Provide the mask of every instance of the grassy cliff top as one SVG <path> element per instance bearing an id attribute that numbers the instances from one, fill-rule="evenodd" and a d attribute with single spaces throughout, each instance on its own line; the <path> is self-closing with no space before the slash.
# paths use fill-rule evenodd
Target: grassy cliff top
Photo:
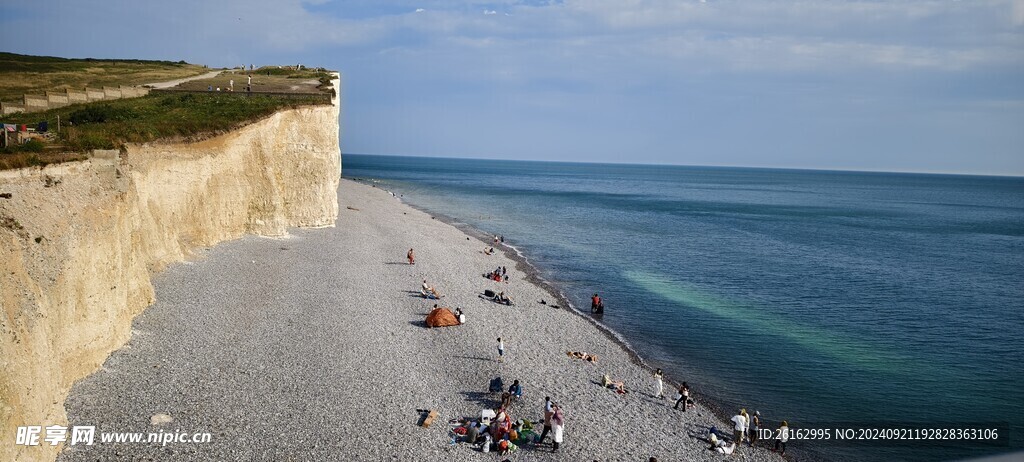
<path id="1" fill-rule="evenodd" d="M 186 82 L 172 89 L 151 92 L 148 96 L 77 104 L 40 112 L 20 113 L 0 116 L 0 121 L 36 127 L 43 121 L 49 125 L 48 133 L 34 133 L 28 141 L 12 135 L 7 146 L 0 149 L 0 170 L 82 159 L 92 150 L 117 148 L 127 143 L 140 143 L 161 140 L 193 140 L 200 139 L 242 126 L 281 110 L 308 105 L 330 104 L 330 97 L 338 90 L 333 87 L 330 71 L 322 69 L 296 69 L 289 67 L 268 66 L 250 71 L 235 69 L 225 71 L 216 77 Z M 142 84 L 179 79 L 203 74 L 209 70 L 201 66 L 162 61 L 69 59 L 0 53 L 0 97 L 13 101 L 25 93 L 34 93 L 68 87 L 73 88 Z M 251 93 L 245 89 L 252 75 Z"/>
<path id="2" fill-rule="evenodd" d="M 330 93 L 332 88 L 331 80 L 333 71 L 322 69 L 312 69 L 304 68 L 299 70 L 289 67 L 266 66 L 253 70 L 228 69 L 216 77 L 189 81 L 178 85 L 173 89 L 195 91 L 205 91 L 210 88 L 219 88 L 226 91 L 233 86 L 235 92 L 244 91 L 251 77 L 253 92 L 292 93 Z"/>
<path id="3" fill-rule="evenodd" d="M 17 145 L 0 150 L 0 170 L 80 159 L 92 149 L 116 149 L 127 143 L 140 143 L 161 140 L 198 140 L 240 127 L 278 111 L 303 106 L 329 104 L 322 95 L 310 94 L 287 98 L 255 94 L 250 96 L 217 92 L 177 93 L 153 93 L 143 97 L 75 105 L 41 112 L 6 116 L 6 122 L 35 126 L 40 120 L 49 123 L 50 131 L 45 142 Z M 58 115 L 62 127 L 57 131 Z"/>
<path id="4" fill-rule="evenodd" d="M 0 52 L 0 101 L 18 102 L 24 93 L 35 94 L 67 88 L 80 89 L 87 86 L 92 87 L 127 85 L 136 85 L 177 79 L 199 75 L 207 71 L 203 66 L 190 64 L 183 62 L 137 60 L 73 59 L 54 57 L 31 56 Z"/>

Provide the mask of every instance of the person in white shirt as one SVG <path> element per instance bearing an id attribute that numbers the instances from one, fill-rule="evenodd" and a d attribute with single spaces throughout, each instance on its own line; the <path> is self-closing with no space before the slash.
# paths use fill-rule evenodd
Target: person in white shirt
<path id="1" fill-rule="evenodd" d="M 734 426 L 734 442 L 738 444 L 738 443 L 742 442 L 744 430 L 747 426 L 747 421 L 742 410 L 741 412 L 734 416 L 730 419 Z"/>
<path id="2" fill-rule="evenodd" d="M 789 438 L 789 430 L 787 421 L 783 421 L 778 429 L 778 433 L 779 437 L 776 441 L 773 451 L 777 451 L 781 448 L 781 454 L 784 455 L 786 448 L 786 444 Z"/>
<path id="3" fill-rule="evenodd" d="M 735 442 L 727 445 L 722 445 L 718 446 L 715 450 L 719 453 L 728 455 L 733 454 L 737 446 Z"/>
<path id="4" fill-rule="evenodd" d="M 663 391 L 663 373 L 660 368 L 656 370 L 654 375 L 655 383 L 655 397 L 661 399 L 665 398 Z"/>

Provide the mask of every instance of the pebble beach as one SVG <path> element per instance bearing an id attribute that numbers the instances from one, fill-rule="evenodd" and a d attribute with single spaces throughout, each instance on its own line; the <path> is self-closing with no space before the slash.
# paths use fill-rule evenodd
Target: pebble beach
<path id="1" fill-rule="evenodd" d="M 707 428 L 714 426 L 729 434 L 732 427 L 701 403 L 702 389 L 692 389 L 698 406 L 685 413 L 673 409 L 673 385 L 665 383 L 666 400 L 654 397 L 654 378 L 632 353 L 542 285 L 531 282 L 527 265 L 504 252 L 483 253 L 488 244 L 370 185 L 342 179 L 338 194 L 340 211 L 336 228 L 294 229 L 288 237 L 277 239 L 248 237 L 199 251 L 191 262 L 173 265 L 154 278 L 157 301 L 134 320 L 132 341 L 109 357 L 101 370 L 75 384 L 66 402 L 70 425 L 95 425 L 100 432 L 210 432 L 210 443 L 115 443 L 66 447 L 57 460 L 456 460 L 559 460 L 642 461 L 713 460 L 779 461 L 783 458 L 765 448 L 740 447 L 730 456 L 708 451 Z M 481 410 L 498 406 L 500 395 L 487 390 L 494 377 L 522 383 L 525 393 L 508 411 L 512 419 L 541 420 L 546 395 L 561 406 L 565 415 L 565 440 L 556 454 L 549 444 L 522 446 L 508 457 L 460 443 L 452 444 L 450 420 L 480 415 Z M 423 322 L 435 303 L 467 314 L 465 325 L 430 329 Z M 484 290 L 503 291 L 516 303 L 509 308 L 479 297 Z M 630 392 L 622 396 L 600 385 L 603 374 L 623 383 Z M 439 301 L 423 299 L 418 292 L 424 279 L 444 296 Z M 509 283 L 487 280 L 482 275 L 502 265 L 508 269 Z M 436 410 L 439 418 L 428 428 L 417 425 L 422 415 L 417 410 Z M 598 356 L 593 363 L 569 357 L 567 350 Z M 497 337 L 504 340 L 505 356 L 498 362 Z M 415 248 L 416 264 L 405 261 L 408 249 Z M 687 377 L 665 377 L 675 383 Z"/>

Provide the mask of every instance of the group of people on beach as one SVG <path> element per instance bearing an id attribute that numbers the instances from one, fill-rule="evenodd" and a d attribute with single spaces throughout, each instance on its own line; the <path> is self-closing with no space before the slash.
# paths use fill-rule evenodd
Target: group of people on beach
<path id="1" fill-rule="evenodd" d="M 512 423 L 509 413 L 514 402 L 521 400 L 523 393 L 523 386 L 518 379 L 505 392 L 499 378 L 497 387 L 492 380 L 491 392 L 502 392 L 498 407 L 483 413 L 496 417 L 477 420 L 463 419 L 455 430 L 456 436 L 452 440 L 454 445 L 460 436 L 467 442 L 480 446 L 481 451 L 488 452 L 493 449 L 501 454 L 513 452 L 522 444 L 542 445 L 550 432 L 552 436 L 552 451 L 558 451 L 559 445 L 563 442 L 565 417 L 563 410 L 548 397 L 545 398 L 543 414 L 544 426 L 540 435 L 533 433 L 532 422 L 522 419 Z M 724 454 L 733 454 L 742 443 L 746 442 L 749 447 L 755 447 L 760 439 L 762 426 L 760 411 L 756 411 L 751 415 L 742 408 L 730 421 L 733 427 L 731 438 L 712 426 L 708 432 L 709 449 Z M 674 404 L 673 409 L 686 412 L 696 406 L 689 383 L 683 381 L 673 398 Z M 602 378 L 601 385 L 620 395 L 626 395 L 630 393 L 624 381 L 614 380 L 606 373 Z M 664 372 L 659 368 L 653 373 L 655 398 L 667 400 L 664 388 Z M 785 452 L 789 434 L 787 423 L 783 421 L 776 435 L 774 449 Z M 508 282 L 508 272 L 506 267 L 500 266 L 484 276 L 489 279 Z M 488 290 L 483 296 L 499 303 L 511 304 L 511 299 L 503 292 L 496 293 Z M 421 292 L 425 298 L 441 298 L 441 294 L 424 279 Z M 497 362 L 506 362 L 505 338 L 496 337 Z M 604 303 L 597 292 L 591 299 L 591 311 L 596 314 L 603 313 Z M 411 247 L 407 253 L 409 265 L 415 264 L 415 251 Z M 456 314 L 460 324 L 465 322 L 465 316 L 459 308 Z M 495 235 L 495 244 L 503 242 L 503 237 Z M 585 352 L 579 356 L 596 363 L 597 358 L 588 359 Z"/>
<path id="2" fill-rule="evenodd" d="M 743 408 L 729 420 L 733 425 L 733 439 L 731 443 L 727 443 L 713 426 L 709 431 L 710 435 L 711 449 L 721 453 L 730 454 L 744 442 L 750 447 L 755 447 L 760 439 L 765 429 L 762 423 L 760 411 L 756 411 L 751 415 Z M 774 436 L 775 443 L 771 449 L 773 451 L 781 451 L 784 456 L 790 435 L 787 421 L 782 421 L 778 429 L 770 434 Z"/>
<path id="3" fill-rule="evenodd" d="M 514 401 L 520 400 L 523 395 L 523 387 L 519 380 L 514 380 L 512 385 L 501 396 L 499 407 L 493 410 L 485 410 L 480 420 L 462 419 L 459 426 L 452 430 L 456 435 L 453 439 L 453 444 L 461 437 L 464 441 L 474 445 L 478 444 L 483 452 L 488 452 L 493 449 L 502 455 L 517 450 L 517 444 L 524 444 L 542 445 L 550 433 L 552 441 L 552 451 L 557 452 L 563 440 L 565 419 L 563 409 L 546 396 L 543 414 L 544 425 L 540 435 L 532 434 L 532 423 L 528 420 L 519 420 L 512 424 L 509 411 Z M 495 281 L 509 282 L 508 269 L 504 266 L 500 266 L 484 276 Z M 487 290 L 484 297 L 501 304 L 512 305 L 512 299 L 502 291 L 497 293 Z M 441 294 L 423 278 L 420 293 L 426 298 L 442 298 Z M 504 362 L 506 350 L 504 338 L 496 337 L 497 362 Z M 500 377 L 491 382 L 490 391 L 495 392 L 502 391 L 503 387 Z M 415 264 L 415 249 L 409 248 L 406 257 L 410 266 Z M 465 314 L 457 307 L 455 314 L 461 325 L 465 321 Z M 503 236 L 495 235 L 495 244 L 504 243 Z M 494 252 L 492 247 L 483 252 L 488 255 Z"/>
<path id="4" fill-rule="evenodd" d="M 503 266 L 498 266 L 495 270 L 485 274 L 484 275 L 485 278 L 492 280 L 496 282 L 500 282 L 504 281 L 505 283 L 509 283 L 509 277 L 507 272 L 507 268 Z"/>

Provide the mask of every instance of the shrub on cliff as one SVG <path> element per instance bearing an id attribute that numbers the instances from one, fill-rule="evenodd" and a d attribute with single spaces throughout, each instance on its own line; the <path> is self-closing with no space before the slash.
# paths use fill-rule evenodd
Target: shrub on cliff
<path id="1" fill-rule="evenodd" d="M 33 139 L 28 141 L 21 145 L 22 151 L 29 152 L 38 153 L 43 151 L 45 146 L 44 143 L 36 139 Z"/>
<path id="2" fill-rule="evenodd" d="M 68 120 L 73 124 L 78 125 L 94 123 L 102 123 L 110 121 L 128 121 L 138 116 L 131 108 L 123 105 L 118 106 L 106 105 L 87 105 L 83 108 L 75 111 L 68 116 Z"/>

